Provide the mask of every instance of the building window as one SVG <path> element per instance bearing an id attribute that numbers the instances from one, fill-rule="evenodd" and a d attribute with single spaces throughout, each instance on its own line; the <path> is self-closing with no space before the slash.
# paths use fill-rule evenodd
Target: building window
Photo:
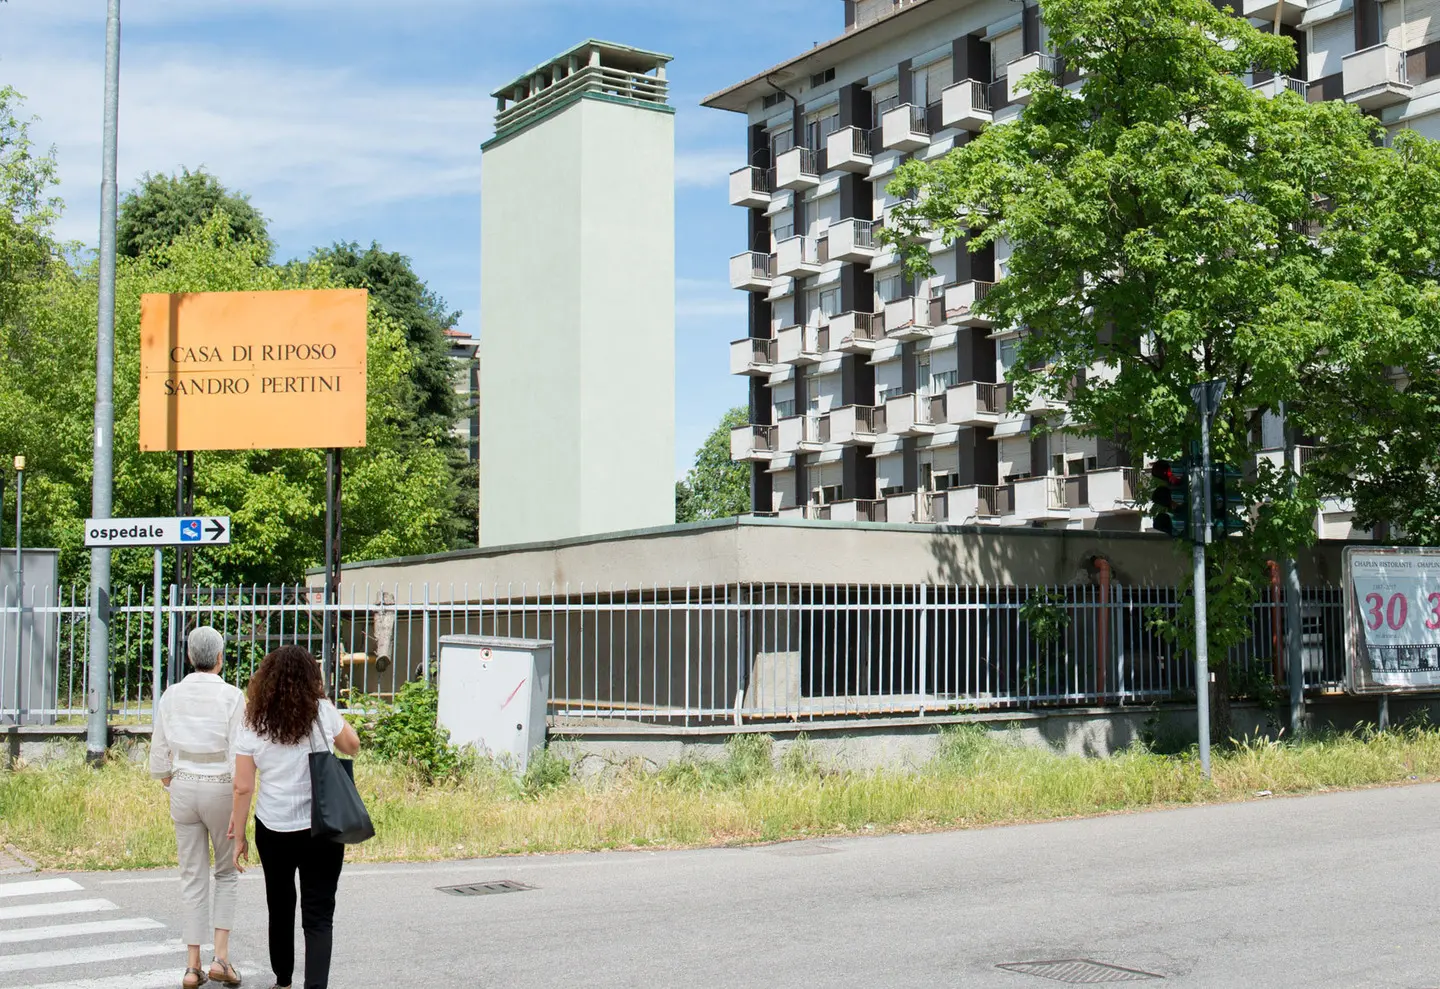
<path id="1" fill-rule="evenodd" d="M 937 394 L 958 385 L 958 371 L 953 369 L 932 375 L 931 382 L 931 394 Z"/>
<path id="2" fill-rule="evenodd" d="M 774 411 L 776 419 L 791 417 L 795 415 L 795 403 L 793 399 L 787 399 L 774 401 Z"/>
<path id="3" fill-rule="evenodd" d="M 806 381 L 807 401 L 807 410 L 810 412 L 816 412 L 820 411 L 821 403 L 821 392 L 820 383 L 818 379 L 811 378 Z"/>
<path id="4" fill-rule="evenodd" d="M 772 156 L 777 156 L 791 150 L 794 146 L 794 138 L 793 129 L 786 128 L 775 132 L 771 136 L 771 148 Z"/>
<path id="5" fill-rule="evenodd" d="M 841 299 L 841 292 L 839 286 L 819 291 L 819 308 L 823 317 L 827 319 L 832 318 L 840 313 Z"/>
<path id="6" fill-rule="evenodd" d="M 834 66 L 812 76 L 810 82 L 812 88 L 817 88 L 835 80 L 836 76 L 836 71 Z"/>
<path id="7" fill-rule="evenodd" d="M 916 370 L 917 368 L 916 379 L 921 394 L 930 394 L 929 388 L 931 383 L 930 366 L 930 361 L 928 356 L 917 359 Z"/>
<path id="8" fill-rule="evenodd" d="M 813 116 L 806 121 L 806 147 L 815 150 L 825 147 L 826 139 L 839 127 L 839 116 L 838 111 L 830 110 L 826 116 Z"/>
<path id="9" fill-rule="evenodd" d="M 897 397 L 902 393 L 900 385 L 890 384 L 877 386 L 876 393 L 876 398 L 877 404 L 882 405 L 892 398 Z"/>
<path id="10" fill-rule="evenodd" d="M 903 274 L 894 274 L 881 279 L 877 283 L 877 292 L 882 303 L 891 303 L 905 297 L 905 279 Z"/>
<path id="11" fill-rule="evenodd" d="M 1002 370 L 1007 372 L 1017 363 L 1019 351 L 1020 341 L 1018 337 L 1011 337 L 999 340 L 998 351 L 999 360 Z"/>

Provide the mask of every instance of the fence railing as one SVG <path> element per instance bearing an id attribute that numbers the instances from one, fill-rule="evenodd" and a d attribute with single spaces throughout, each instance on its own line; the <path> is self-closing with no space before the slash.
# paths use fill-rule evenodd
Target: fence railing
<path id="1" fill-rule="evenodd" d="M 111 715 L 129 723 L 149 720 L 157 653 L 161 688 L 184 674 L 183 633 L 200 623 L 215 625 L 226 637 L 226 679 L 244 686 L 265 654 L 283 643 L 300 643 L 320 656 L 328 613 L 332 631 L 333 692 L 347 705 L 364 696 L 393 697 L 406 681 L 435 679 L 442 636 L 464 633 L 550 639 L 554 645 L 550 714 L 557 724 L 610 720 L 684 724 L 885 714 L 940 714 L 954 711 L 1073 704 L 1149 702 L 1193 698 L 1193 668 L 1187 653 L 1162 632 L 1189 604 L 1173 588 L 1113 585 L 1106 602 L 1092 584 L 1042 588 L 916 584 L 879 586 L 756 584 L 676 588 L 517 585 L 497 587 L 349 587 L 341 604 L 325 605 L 306 587 L 212 588 L 180 595 L 170 588 L 158 608 L 148 588 L 117 593 L 110 626 Z M 86 707 L 89 622 L 82 589 L 29 588 L 19 610 L 10 590 L 0 594 L 0 719 L 43 724 L 84 719 Z M 1345 679 L 1340 590 L 1314 587 L 1301 595 L 1306 687 L 1336 689 Z M 1280 675 L 1283 610 L 1278 600 L 1256 602 L 1244 640 L 1228 650 L 1237 683 L 1256 685 Z M 1036 602 L 1057 619 L 1042 624 L 1060 631 L 1048 640 L 1032 629 Z"/>

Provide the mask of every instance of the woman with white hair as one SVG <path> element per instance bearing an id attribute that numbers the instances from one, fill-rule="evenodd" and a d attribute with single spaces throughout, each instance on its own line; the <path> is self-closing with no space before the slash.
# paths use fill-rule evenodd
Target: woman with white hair
<path id="1" fill-rule="evenodd" d="M 185 909 L 183 936 L 188 948 L 187 968 L 181 984 L 186 989 L 196 989 L 209 979 L 227 986 L 241 986 L 241 977 L 229 961 L 229 937 L 235 911 L 238 876 L 233 859 L 233 840 L 227 837 L 232 803 L 232 786 L 235 761 L 234 747 L 245 710 L 245 694 L 221 678 L 224 640 L 220 632 L 208 625 L 195 628 L 188 636 L 188 657 L 195 671 L 165 691 L 160 702 L 152 736 L 149 772 L 169 789 L 171 814 L 176 831 L 182 898 Z M 201 943 L 213 923 L 214 956 L 207 973 L 201 969 Z M 211 907 L 210 859 L 214 852 L 213 915 Z"/>

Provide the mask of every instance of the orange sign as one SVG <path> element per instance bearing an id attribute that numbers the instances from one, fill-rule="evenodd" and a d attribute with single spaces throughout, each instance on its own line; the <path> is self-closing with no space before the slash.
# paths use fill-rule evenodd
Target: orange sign
<path id="1" fill-rule="evenodd" d="M 366 441 L 366 326 L 368 293 L 364 290 L 297 290 L 143 295 L 141 319 L 140 450 L 153 451 L 362 447 Z"/>

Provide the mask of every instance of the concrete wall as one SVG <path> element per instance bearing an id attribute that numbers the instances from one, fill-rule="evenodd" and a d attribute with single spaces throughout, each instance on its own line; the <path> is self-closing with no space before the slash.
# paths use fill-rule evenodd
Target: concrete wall
<path id="1" fill-rule="evenodd" d="M 742 583 L 905 584 L 1013 585 L 1066 583 L 1084 579 L 1090 561 L 1098 554 L 1110 560 L 1117 581 L 1127 584 L 1175 585 L 1189 572 L 1189 545 L 1155 535 L 1084 530 L 829 523 L 745 518 L 699 523 L 545 543 L 469 551 L 402 560 L 345 565 L 345 593 L 373 599 L 380 588 L 431 586 L 431 601 L 478 600 L 510 585 L 572 587 L 676 587 Z M 1301 578 L 1306 585 L 1338 586 L 1343 542 L 1325 541 L 1300 556 Z"/>
<path id="2" fill-rule="evenodd" d="M 481 545 L 505 545 L 673 523 L 674 517 L 674 119 L 672 113 L 586 97 L 489 147 L 482 154 Z"/>

